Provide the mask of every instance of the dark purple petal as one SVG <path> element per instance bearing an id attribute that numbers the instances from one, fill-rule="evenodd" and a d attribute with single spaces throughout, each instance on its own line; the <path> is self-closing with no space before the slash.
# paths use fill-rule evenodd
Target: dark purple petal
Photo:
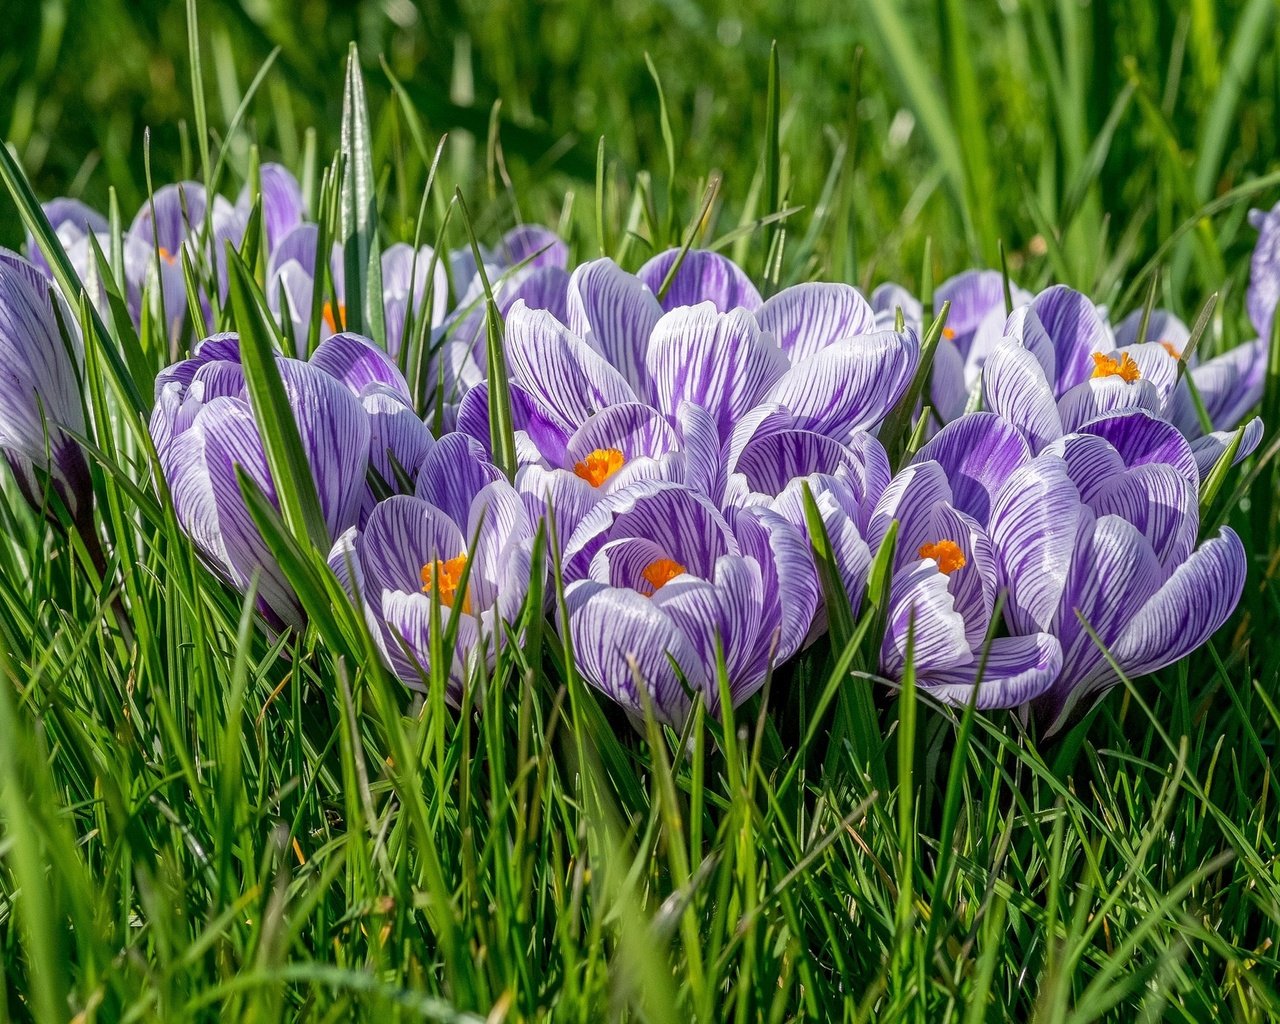
<path id="1" fill-rule="evenodd" d="M 719 312 L 727 312 L 740 307 L 750 311 L 758 310 L 762 303 L 759 293 L 746 274 L 729 259 L 717 253 L 704 250 L 691 249 L 687 251 L 666 294 L 659 299 L 664 311 L 711 302 Z M 654 257 L 641 267 L 637 276 L 657 296 L 671 268 L 680 256 L 680 250 L 670 249 Z"/>
<path id="2" fill-rule="evenodd" d="M 756 315 L 762 330 L 773 334 L 776 342 L 794 365 L 817 353 L 837 341 L 875 332 L 877 328 L 874 310 L 858 290 L 849 285 L 812 282 L 785 288 L 766 301 Z"/>
<path id="3" fill-rule="evenodd" d="M 1199 478 L 1195 459 L 1185 438 L 1169 423 L 1141 411 L 1103 417 L 1080 427 L 1079 432 L 1100 437 L 1109 442 L 1121 456 L 1127 466 L 1131 467 L 1152 462 L 1164 462 L 1174 466 L 1195 484 Z"/>
<path id="4" fill-rule="evenodd" d="M 946 426 L 916 454 L 913 463 L 933 460 L 941 465 L 950 480 L 953 504 L 985 527 L 994 498 L 1014 471 L 1029 461 L 1030 453 L 1026 440 L 1014 426 L 992 413 L 971 413 Z"/>

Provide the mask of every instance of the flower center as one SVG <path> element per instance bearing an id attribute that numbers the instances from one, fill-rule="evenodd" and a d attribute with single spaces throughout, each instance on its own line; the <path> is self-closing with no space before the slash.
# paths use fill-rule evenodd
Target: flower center
<path id="1" fill-rule="evenodd" d="M 577 462 L 574 467 L 574 473 L 597 489 L 601 486 L 624 465 L 625 459 L 622 452 L 614 447 L 606 449 L 595 449 L 582 460 Z"/>
<path id="2" fill-rule="evenodd" d="M 1096 352 L 1092 355 L 1095 365 L 1092 378 L 1101 378 L 1114 375 L 1120 377 L 1128 383 L 1136 382 L 1141 376 L 1140 368 L 1134 359 L 1127 353 L 1121 353 L 1119 358 L 1101 353 Z"/>
<path id="3" fill-rule="evenodd" d="M 327 301 L 323 304 L 322 316 L 332 333 L 337 333 L 345 329 L 346 312 L 344 303 L 339 303 L 336 308 L 336 312 L 331 302 Z"/>
<path id="4" fill-rule="evenodd" d="M 944 327 L 942 331 L 942 336 L 947 340 L 954 340 L 956 336 L 956 331 L 950 327 Z"/>
<path id="5" fill-rule="evenodd" d="M 168 265 L 173 265 L 177 259 L 176 254 L 163 246 L 158 246 L 158 253 L 161 259 Z"/>
<path id="6" fill-rule="evenodd" d="M 652 588 L 650 595 L 677 577 L 687 572 L 686 567 L 673 560 L 665 558 L 660 558 L 649 564 L 641 573 L 642 577 Z"/>
<path id="7" fill-rule="evenodd" d="M 1161 340 L 1159 343 L 1174 359 L 1181 359 L 1182 353 L 1172 342 L 1165 340 Z"/>
<path id="8" fill-rule="evenodd" d="M 438 560 L 422 567 L 421 576 L 423 584 L 422 591 L 428 594 L 435 592 L 438 596 L 441 604 L 450 607 L 455 607 L 456 595 L 461 579 L 468 563 L 467 555 L 464 553 L 455 558 L 446 560 Z M 469 593 L 464 593 L 460 611 L 469 614 L 471 610 Z"/>
<path id="9" fill-rule="evenodd" d="M 966 566 L 966 559 L 962 550 L 958 544 L 949 539 L 942 539 L 923 545 L 919 550 L 920 557 L 934 560 L 942 573 L 948 575 Z"/>

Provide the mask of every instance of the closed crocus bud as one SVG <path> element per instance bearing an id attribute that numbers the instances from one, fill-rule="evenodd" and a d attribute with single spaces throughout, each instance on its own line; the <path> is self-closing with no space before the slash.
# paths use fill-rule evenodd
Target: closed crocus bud
<path id="1" fill-rule="evenodd" d="M 78 523 L 88 520 L 92 498 L 88 465 L 75 435 L 84 435 L 86 426 L 76 363 L 78 359 L 76 326 L 63 307 L 62 321 L 73 348 L 64 339 L 48 281 L 31 263 L 9 250 L 0 250 L 0 445 L 24 496 L 36 510 L 47 507 L 46 483 L 50 485 Z"/>

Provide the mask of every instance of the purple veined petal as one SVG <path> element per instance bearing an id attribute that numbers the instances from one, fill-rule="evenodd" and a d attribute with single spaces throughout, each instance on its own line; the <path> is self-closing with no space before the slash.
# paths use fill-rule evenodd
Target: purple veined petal
<path id="1" fill-rule="evenodd" d="M 422 569 L 439 561 L 447 561 L 467 552 L 470 540 L 448 515 L 427 501 L 408 495 L 396 495 L 376 504 L 357 542 L 366 588 L 370 595 L 386 591 L 421 592 L 423 587 Z"/>
<path id="2" fill-rule="evenodd" d="M 332 538 L 356 522 L 362 505 L 370 447 L 370 425 L 359 400 L 338 381 L 311 365 L 290 359 L 279 359 L 278 365 L 303 446 L 313 473 L 321 510 Z"/>
<path id="3" fill-rule="evenodd" d="M 840 340 L 866 334 L 872 334 L 877 330 L 875 312 L 857 289 L 845 284 L 810 282 L 785 288 L 763 303 L 756 316 L 762 330 L 770 333 L 794 366 Z"/>
<path id="4" fill-rule="evenodd" d="M 654 606 L 667 615 L 693 646 L 701 663 L 711 668 L 717 664 L 717 644 L 722 648 L 733 705 L 737 706 L 759 689 L 768 670 L 768 660 L 757 657 L 757 649 L 771 645 L 771 638 L 761 636 L 764 600 L 761 566 L 752 559 L 727 555 L 718 560 L 712 581 L 704 581 L 686 575 L 677 577 L 654 593 L 651 599 Z M 717 694 L 707 693 L 709 709 L 718 710 Z"/>
<path id="5" fill-rule="evenodd" d="M 398 393 L 381 385 L 372 385 L 359 398 L 369 423 L 370 433 L 369 465 L 393 491 L 399 490 L 399 470 L 414 480 L 419 467 L 435 442 L 424 422 Z M 375 499 L 370 489 L 363 504 L 365 513 L 371 510 Z"/>
<path id="6" fill-rule="evenodd" d="M 770 336 L 761 332 L 753 316 L 742 309 L 720 314 L 708 301 L 696 306 L 678 308 L 664 315 L 653 330 L 645 362 L 654 387 L 655 404 L 669 416 L 674 416 L 681 402 L 688 401 L 704 407 L 715 419 L 720 437 L 727 440 L 735 424 L 758 403 L 786 369 L 786 359 Z"/>
<path id="7" fill-rule="evenodd" d="M 728 525 L 719 511 L 708 498 L 683 486 L 667 482 L 642 481 L 611 493 L 595 506 L 574 531 L 565 549 L 564 574 L 567 581 L 582 579 L 596 551 L 608 541 L 625 537 L 641 537 L 655 542 L 665 553 L 665 557 L 683 566 L 693 575 L 708 579 L 719 556 L 738 553 L 738 546 Z"/>
<path id="8" fill-rule="evenodd" d="M 1078 433 L 1068 435 L 1047 446 L 1041 454 L 1055 456 L 1062 459 L 1069 477 L 1076 487 L 1081 501 L 1088 504 L 1115 479 L 1129 471 L 1123 458 L 1109 442 L 1092 434 Z"/>
<path id="9" fill-rule="evenodd" d="M 269 285 L 280 271 L 289 261 L 294 260 L 309 278 L 313 278 L 316 267 L 316 249 L 318 242 L 318 226 L 312 223 L 302 223 L 287 233 L 271 253 L 268 261 L 267 278 Z M 341 248 L 335 241 L 331 250 L 329 265 L 330 276 L 339 302 L 345 301 L 345 273 Z M 329 292 L 326 287 L 326 299 Z"/>
<path id="10" fill-rule="evenodd" d="M 952 277 L 938 285 L 934 292 L 933 305 L 938 311 L 946 301 L 951 303 L 944 332 L 961 354 L 968 356 L 977 329 L 994 312 L 1000 323 L 1004 323 L 1005 311 L 1004 278 L 998 270 L 968 270 Z M 1032 295 L 1015 285 L 1010 284 L 1014 307 L 1032 302 Z"/>
<path id="11" fill-rule="evenodd" d="M 420 465 L 415 492 L 418 497 L 433 504 L 461 527 L 469 521 L 472 505 L 479 493 L 489 484 L 502 478 L 501 472 L 488 461 L 479 442 L 467 435 L 460 433 L 450 433 L 438 439 Z"/>
<path id="12" fill-rule="evenodd" d="M 570 277 L 567 301 L 567 325 L 574 334 L 591 342 L 618 371 L 639 397 L 647 397 L 649 386 L 645 358 L 651 334 L 663 312 L 651 290 L 638 278 L 621 270 L 611 259 L 603 258 L 580 265 Z"/>
<path id="13" fill-rule="evenodd" d="M 631 402 L 607 407 L 589 417 L 570 438 L 566 446 L 566 468 L 571 468 L 595 452 L 613 450 L 619 451 L 626 462 L 642 457 L 655 457 L 680 448 L 680 443 L 676 431 L 658 411 L 642 403 Z"/>
<path id="14" fill-rule="evenodd" d="M 764 401 L 781 404 L 793 414 L 796 426 L 843 439 L 854 431 L 871 428 L 879 423 L 905 391 L 914 373 L 919 356 L 919 344 L 913 329 L 900 334 L 890 331 L 870 334 L 833 344 L 786 372 L 764 396 Z"/>
<path id="15" fill-rule="evenodd" d="M 899 522 L 895 563 L 900 566 L 920 560 L 918 550 L 921 545 L 940 539 L 934 536 L 933 515 L 936 507 L 953 501 L 952 490 L 945 471 L 938 463 L 926 460 L 906 466 L 891 480 L 873 509 L 867 528 L 867 538 L 871 548 L 878 549 L 894 520 Z"/>
<path id="16" fill-rule="evenodd" d="M 1180 318 L 1170 311 L 1162 309 L 1153 309 L 1148 323 L 1145 341 L 1167 347 L 1172 347 L 1180 357 L 1190 338 L 1190 331 Z M 1126 348 L 1137 344 L 1144 309 L 1139 308 L 1134 310 L 1115 326 L 1115 341 L 1118 347 Z"/>
<path id="17" fill-rule="evenodd" d="M 975 659 L 967 639 L 964 618 L 955 608 L 954 598 L 949 589 L 949 579 L 932 560 L 918 559 L 895 574 L 889 606 L 888 619 L 880 657 L 881 669 L 892 677 L 899 678 L 905 667 L 908 644 L 912 646 L 913 663 L 917 672 L 924 675 L 934 671 L 968 665 Z"/>
<path id="18" fill-rule="evenodd" d="M 1005 337 L 1005 327 L 1007 320 L 1004 314 L 1003 306 L 991 309 L 987 317 L 980 321 L 973 333 L 965 363 L 965 378 L 971 392 L 978 387 L 983 370 L 990 355 Z"/>
<path id="19" fill-rule="evenodd" d="M 758 310 L 762 304 L 760 294 L 745 273 L 727 257 L 707 250 L 690 249 L 685 253 L 669 289 L 659 300 L 663 310 L 669 312 L 679 307 L 700 305 L 705 302 L 711 302 L 717 311 L 726 313 L 740 307 L 750 311 Z M 639 269 L 637 276 L 656 296 L 680 254 L 679 249 L 670 249 L 653 257 Z"/>
<path id="20" fill-rule="evenodd" d="M 1061 603 L 1050 632 L 1057 636 L 1063 648 L 1063 669 L 1056 684 L 1039 699 L 1039 715 L 1059 720 L 1086 696 L 1117 681 L 1098 645 L 1112 646 L 1134 616 L 1163 583 L 1166 576 L 1148 542 L 1135 527 L 1123 518 L 1107 515 L 1083 530 L 1069 569 Z"/>
<path id="21" fill-rule="evenodd" d="M 1170 397 L 1178 380 L 1178 357 L 1170 353 L 1163 345 L 1153 342 L 1148 342 L 1141 345 L 1134 345 L 1116 349 L 1113 353 L 1114 358 L 1128 355 L 1138 365 L 1142 380 L 1147 381 L 1156 389 L 1163 404 Z"/>
<path id="22" fill-rule="evenodd" d="M 496 287 L 498 310 L 504 317 L 517 302 L 523 302 L 528 309 L 548 311 L 562 325 L 567 318 L 567 297 L 570 276 L 564 269 L 552 266 L 516 271 L 513 276 L 501 281 Z"/>
<path id="23" fill-rule="evenodd" d="M 214 569 L 243 593 L 256 573 L 258 578 L 258 606 L 272 624 L 301 628 L 306 621 L 301 605 L 252 520 L 240 491 L 236 470 L 240 469 L 259 486 L 274 505 L 276 501 L 259 435 L 247 402 L 221 397 L 203 407 L 192 428 L 175 440 L 163 465 L 179 523 Z"/>
<path id="24" fill-rule="evenodd" d="M 793 429 L 769 434 L 752 440 L 743 451 L 734 470 L 741 475 L 750 491 L 772 497 L 780 494 L 793 479 L 817 473 L 831 475 L 842 473 L 860 477 L 860 467 L 848 447 L 832 438 L 810 431 Z"/>
<path id="25" fill-rule="evenodd" d="M 1250 222 L 1260 233 L 1251 257 L 1249 282 L 1246 293 L 1246 305 L 1250 319 L 1259 338 L 1270 339 L 1272 330 L 1272 320 L 1280 300 L 1280 202 L 1268 212 L 1253 210 L 1249 216 Z"/>
<path id="26" fill-rule="evenodd" d="M 964 413 L 970 397 L 964 358 L 953 343 L 944 338 L 938 342 L 931 369 L 929 397 L 939 421 L 945 424 L 960 418 Z"/>
<path id="27" fill-rule="evenodd" d="M 1046 444 L 1062 435 L 1063 424 L 1050 382 L 1045 376 L 1043 367 L 1034 354 L 1023 347 L 1017 340 L 1010 338 L 998 345 L 987 361 L 983 373 L 984 405 L 990 410 L 1014 425 L 1024 434 L 1033 453 L 1038 452 Z"/>
<path id="28" fill-rule="evenodd" d="M 485 607 L 491 607 L 497 600 L 497 583 L 503 577 L 505 565 L 519 546 L 532 539 L 533 529 L 529 513 L 521 496 L 511 484 L 503 479 L 490 483 L 478 493 L 472 504 L 464 533 L 470 546 L 474 537 L 472 584 L 473 600 Z"/>
<path id="29" fill-rule="evenodd" d="M 594 487 L 586 480 L 567 470 L 532 464 L 519 467 L 514 483 L 531 517 L 537 522 L 549 515 L 554 515 L 556 536 L 561 545 L 570 537 L 592 508 L 608 492 Z"/>
<path id="30" fill-rule="evenodd" d="M 1042 455 L 1010 476 L 992 509 L 988 531 L 996 556 L 1001 584 L 1009 590 L 1005 613 L 1013 632 L 1021 634 L 1050 631 L 1063 596 L 1068 570 L 1083 525 L 1089 514 L 1081 502 L 1063 461 L 1053 456 Z"/>
<path id="31" fill-rule="evenodd" d="M 878 329 L 893 329 L 898 309 L 902 309 L 905 325 L 915 328 L 919 332 L 923 330 L 923 305 L 908 289 L 896 283 L 887 282 L 875 287 L 870 298 L 870 304 L 876 316 Z"/>
<path id="32" fill-rule="evenodd" d="M 267 295 L 268 307 L 280 320 L 282 326 L 292 331 L 295 351 L 302 356 L 308 340 L 314 285 L 311 273 L 295 260 L 290 260 L 281 267 L 269 281 Z M 321 319 L 319 335 L 323 340 L 333 333 L 327 320 Z"/>
<path id="33" fill-rule="evenodd" d="M 1039 362 L 1045 379 L 1055 390 L 1055 397 L 1060 393 L 1056 384 L 1058 377 L 1057 369 L 1058 361 L 1053 341 L 1030 306 L 1031 305 L 1016 307 L 1007 319 L 1004 328 L 1004 335 L 1014 339 Z"/>
<path id="34" fill-rule="evenodd" d="M 684 482 L 691 488 L 716 501 L 724 494 L 727 473 L 715 421 L 702 406 L 684 401 L 676 409 L 676 426 L 679 434 L 681 450 L 684 457 Z"/>
<path id="35" fill-rule="evenodd" d="M 964 564 L 948 573 L 949 586 L 955 602 L 955 608 L 965 621 L 966 639 L 971 649 L 979 651 L 988 633 L 998 589 L 998 573 L 994 551 L 987 535 L 972 518 L 946 504 L 935 507 L 932 518 L 933 535 L 929 544 L 950 540 L 959 548 L 964 558 Z M 923 544 L 915 553 L 917 557 L 926 557 L 937 561 L 933 552 Z"/>
<path id="36" fill-rule="evenodd" d="M 612 405 L 636 402 L 636 396 L 621 375 L 598 354 L 545 311 L 533 310 L 518 301 L 507 315 L 505 340 L 509 367 L 514 381 L 569 434 L 585 423 L 595 412 Z"/>
<path id="37" fill-rule="evenodd" d="M 1077 432 L 1102 437 L 1120 454 L 1127 466 L 1132 467 L 1152 462 L 1165 462 L 1177 468 L 1191 482 L 1198 483 L 1199 475 L 1196 466 L 1196 460 L 1187 441 L 1172 424 L 1142 411 L 1136 411 L 1101 417 L 1081 426 Z"/>
<path id="38" fill-rule="evenodd" d="M 849 440 L 848 447 L 853 454 L 856 462 L 861 467 L 859 500 L 866 511 L 867 518 L 860 523 L 864 527 L 868 523 L 871 510 L 884 492 L 891 480 L 892 472 L 886 451 L 877 438 L 869 432 L 855 432 Z"/>
<path id="39" fill-rule="evenodd" d="M 369 339 L 359 335 L 346 332 L 332 335 L 320 344 L 310 358 L 309 364 L 327 373 L 358 395 L 371 385 L 383 385 L 409 402 L 411 398 L 407 384 L 400 370 L 390 358 Z"/>
<path id="40" fill-rule="evenodd" d="M 529 261 L 526 265 L 534 268 L 549 267 L 564 269 L 568 266 L 569 256 L 568 247 L 554 231 L 539 225 L 520 225 L 506 232 L 494 253 L 503 266 L 509 267 Z"/>
<path id="41" fill-rule="evenodd" d="M 1135 676 L 1154 672 L 1182 658 L 1201 645 L 1226 622 L 1240 599 L 1247 571 L 1246 553 L 1238 536 L 1227 527 L 1218 535 L 1207 540 L 1178 567 L 1164 584 L 1131 619 L 1111 650 L 1116 662 L 1129 674 Z"/>
<path id="42" fill-rule="evenodd" d="M 1101 417 L 1139 410 L 1158 416 L 1163 405 L 1156 388 L 1146 380 L 1126 381 L 1118 376 L 1112 375 L 1085 381 L 1066 392 L 1059 401 L 1058 407 L 1063 429 L 1067 433 L 1078 431 L 1083 425 Z"/>
<path id="43" fill-rule="evenodd" d="M 713 691 L 714 667 L 702 664 L 694 647 L 668 616 L 637 591 L 610 587 L 590 580 L 580 580 L 570 585 L 566 593 L 570 631 L 577 667 L 584 677 L 633 715 L 643 715 L 644 703 L 637 688 L 637 677 L 648 690 L 656 718 L 671 725 L 680 725 L 691 704 L 673 664 L 678 665 L 691 691 L 709 694 Z"/>
<path id="44" fill-rule="evenodd" d="M 742 509 L 735 517 L 733 529 L 743 556 L 759 565 L 762 580 L 763 606 L 759 635 L 753 645 L 754 672 L 763 673 L 769 664 L 778 665 L 790 658 L 805 641 L 820 606 L 821 592 L 809 544 L 805 535 L 781 516 L 765 508 Z M 837 553 L 848 555 L 848 572 L 852 578 L 861 570 L 855 552 L 837 548 Z"/>
<path id="45" fill-rule="evenodd" d="M 1047 288 L 1031 301 L 1031 309 L 1052 340 L 1057 358 L 1057 389 L 1060 394 L 1091 377 L 1094 369 L 1093 353 L 1110 353 L 1115 347 L 1114 338 L 1093 302 L 1079 292 L 1062 285 Z"/>
<path id="46" fill-rule="evenodd" d="M 183 181 L 161 187 L 141 206 L 129 228 L 129 235 L 135 236 L 165 252 L 176 256 L 187 237 L 201 225 L 204 219 L 207 201 L 204 186 L 194 181 Z"/>
<path id="47" fill-rule="evenodd" d="M 968 704 L 981 666 L 982 673 L 975 706 L 981 710 L 1012 708 L 1025 704 L 1039 696 L 1052 686 L 1061 670 L 1062 652 L 1058 640 L 1048 633 L 1034 633 L 1028 635 L 996 638 L 991 641 L 984 664 L 981 650 L 975 651 L 975 661 L 961 668 L 937 671 L 917 680 L 921 689 L 944 703 L 962 707 Z"/>
<path id="48" fill-rule="evenodd" d="M 973 517 L 981 525 L 986 525 L 993 499 L 1013 473 L 1031 459 L 1030 451 L 1026 441 L 1016 428 L 994 413 L 970 413 L 945 427 L 918 452 L 911 462 L 936 461 L 949 477 L 955 507 Z"/>
<path id="49" fill-rule="evenodd" d="M 383 614 L 381 648 L 396 675 L 411 689 L 423 691 L 427 688 L 425 677 L 430 668 L 431 628 L 433 600 L 429 594 L 418 592 L 387 591 L 382 596 Z M 483 656 L 493 661 L 492 649 L 496 638 L 493 634 L 494 620 L 490 610 L 478 617 L 468 614 L 456 614 L 457 631 L 455 647 L 452 653 L 446 699 L 455 707 L 460 702 L 468 675 Z M 451 607 L 440 607 L 440 627 L 444 632 L 449 629 L 456 613 Z M 482 622 L 485 635 L 481 636 Z"/>
<path id="50" fill-rule="evenodd" d="M 737 462 L 748 444 L 772 434 L 795 428 L 795 418 L 788 409 L 777 403 L 761 402 L 744 415 L 735 425 L 724 448 L 726 472 L 731 473 L 736 471 Z M 687 403 L 692 409 L 700 407 Z"/>
<path id="51" fill-rule="evenodd" d="M 222 361 L 239 364 L 241 360 L 238 334 L 228 332 L 211 335 L 195 344 L 191 357 L 173 364 L 158 372 L 155 383 L 155 394 L 157 398 L 168 384 L 176 383 L 185 388 L 190 385 L 199 370 L 207 364 Z"/>
<path id="52" fill-rule="evenodd" d="M 1216 431 L 1190 442 L 1190 447 L 1200 479 L 1205 479 L 1231 444 L 1235 431 Z M 1264 431 L 1263 423 L 1260 418 L 1256 417 L 1243 426 L 1244 434 L 1232 464 L 1237 464 L 1253 452 L 1261 442 Z"/>
<path id="53" fill-rule="evenodd" d="M 1105 481 L 1088 500 L 1095 516 L 1116 515 L 1126 519 L 1146 538 L 1161 565 L 1166 567 L 1183 562 L 1194 547 L 1198 525 L 1198 495 L 1196 489 L 1174 468 L 1165 464 L 1154 463 L 1140 466 Z"/>
<path id="54" fill-rule="evenodd" d="M 1217 430 L 1228 430 L 1237 426 L 1247 413 L 1260 401 L 1265 384 L 1269 345 L 1265 339 L 1257 339 L 1234 348 L 1191 369 L 1190 373 L 1212 426 Z M 1187 406 L 1191 406 L 1189 420 L 1198 428 L 1199 421 L 1185 385 L 1179 389 L 1177 398 L 1185 397 Z M 1186 432 L 1182 421 L 1172 416 L 1175 423 Z"/>
<path id="55" fill-rule="evenodd" d="M 624 537 L 607 543 L 596 552 L 589 567 L 589 578 L 610 586 L 632 590 L 651 598 L 656 592 L 652 583 L 644 577 L 649 566 L 665 557 L 663 548 L 653 541 L 642 537 Z M 676 578 L 695 578 L 685 573 Z"/>
<path id="56" fill-rule="evenodd" d="M 305 214 L 305 208 L 300 187 L 295 177 L 281 164 L 268 162 L 261 165 L 259 172 L 261 186 L 262 216 L 269 253 L 291 231 L 303 222 Z M 238 197 L 237 205 L 247 212 L 252 203 L 247 183 Z"/>

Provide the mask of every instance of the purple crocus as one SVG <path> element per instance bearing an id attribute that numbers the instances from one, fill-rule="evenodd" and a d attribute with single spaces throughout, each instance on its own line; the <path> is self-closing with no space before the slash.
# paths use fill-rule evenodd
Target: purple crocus
<path id="1" fill-rule="evenodd" d="M 193 356 L 158 375 L 151 430 L 179 522 L 214 569 L 242 591 L 256 572 L 260 573 L 259 606 L 272 626 L 303 624 L 302 607 L 252 522 L 240 492 L 234 469 L 240 466 L 273 502 L 276 496 L 248 395 L 236 334 L 221 334 L 201 341 Z M 309 362 L 280 357 L 277 362 L 313 475 L 325 523 L 333 539 L 373 510 L 375 496 L 368 472 L 371 464 L 382 479 L 376 482 L 381 489 L 396 490 L 395 465 L 412 476 L 433 446 L 425 427 L 408 406 L 407 389 L 395 366 L 366 339 L 338 334 L 319 346 Z"/>
<path id="2" fill-rule="evenodd" d="M 425 691 L 429 682 L 433 610 L 444 632 L 456 624 L 456 642 L 453 649 L 446 697 L 457 705 L 467 679 L 482 657 L 491 667 L 507 631 L 516 626 L 533 573 L 534 529 L 518 494 L 485 458 L 477 441 L 461 434 L 448 434 L 434 445 L 421 464 L 415 495 L 394 496 L 376 505 L 363 529 L 352 528 L 340 537 L 328 559 L 337 576 L 362 606 L 373 637 L 388 666 L 409 687 Z"/>
<path id="3" fill-rule="evenodd" d="M 262 220 L 265 231 L 268 254 L 272 253 L 288 234 L 303 222 L 306 212 L 301 189 L 296 179 L 288 169 L 277 163 L 266 163 L 261 165 L 259 172 L 261 188 Z M 249 184 L 245 184 L 237 200 L 236 206 L 247 215 L 252 205 Z"/>
<path id="4" fill-rule="evenodd" d="M 1149 342 L 1118 347 L 1114 335 L 1090 299 L 1066 286 L 1056 286 L 1038 294 L 1029 305 L 1015 309 L 1005 327 L 1006 334 L 986 362 L 983 379 L 984 405 L 1021 429 L 1034 451 L 1098 418 L 1125 410 L 1140 409 L 1175 423 L 1192 437 L 1191 448 L 1204 476 L 1230 444 L 1231 432 L 1219 429 L 1202 436 L 1189 394 L 1179 392 L 1178 360 L 1163 344 Z M 1248 409 L 1241 401 L 1256 402 L 1256 386 L 1239 364 L 1242 355 L 1247 363 L 1253 354 L 1247 351 L 1211 367 L 1206 363 L 1195 383 L 1204 383 L 1203 399 L 1224 424 Z M 1237 458 L 1248 455 L 1261 440 L 1262 424 L 1256 419 L 1247 424 Z"/>
<path id="5" fill-rule="evenodd" d="M 666 481 L 638 481 L 607 496 L 588 513 L 564 548 L 567 619 L 578 671 L 633 716 L 643 715 L 646 691 L 658 720 L 678 726 L 690 708 L 690 694 L 701 695 L 713 713 L 719 708 L 718 667 L 721 653 L 734 706 L 759 690 L 771 668 L 789 658 L 804 641 L 818 601 L 817 579 L 803 541 L 787 521 L 765 509 L 741 509 L 730 523 L 707 497 L 679 484 Z"/>
<path id="6" fill-rule="evenodd" d="M 1250 210 L 1249 222 L 1259 233 L 1251 258 L 1249 283 L 1246 293 L 1246 306 L 1249 317 L 1259 338 L 1269 340 L 1272 334 L 1274 313 L 1280 304 L 1280 202 L 1269 211 Z"/>
<path id="7" fill-rule="evenodd" d="M 802 433 L 795 444 L 826 438 L 841 442 L 877 426 L 908 385 L 919 353 L 915 332 L 876 331 L 872 309 L 853 287 L 830 284 L 804 284 L 783 290 L 752 312 L 740 306 L 722 313 L 712 299 L 664 312 L 648 285 L 604 258 L 578 267 L 569 283 L 566 323 L 518 302 L 507 314 L 505 337 L 520 457 L 552 469 L 575 472 L 586 455 L 618 472 L 632 456 L 613 443 L 586 452 L 580 441 L 588 422 L 612 406 L 646 407 L 653 412 L 634 414 L 648 426 L 642 455 L 652 458 L 672 450 L 692 451 L 700 485 L 718 502 L 725 498 L 726 468 L 746 467 L 769 457 L 763 451 L 784 442 L 764 438 L 784 430 Z M 487 439 L 486 390 L 467 395 L 459 412 L 459 427 Z M 708 451 L 728 458 L 706 464 Z M 668 429 L 652 426 L 663 419 Z"/>
<path id="8" fill-rule="evenodd" d="M 1034 710 L 1050 732 L 1057 730 L 1119 679 L 1099 641 L 1126 676 L 1141 676 L 1173 663 L 1204 643 L 1227 619 L 1241 596 L 1247 564 L 1243 545 L 1229 528 L 1198 545 L 1197 464 L 1190 446 L 1173 426 L 1141 410 L 1102 418 L 1045 445 L 1037 456 L 1010 476 L 991 509 L 989 529 L 1001 586 L 1007 589 L 1006 618 L 1014 634 L 1051 633 L 1060 643 L 1064 658 L 1056 682 L 1034 702 Z"/>
<path id="9" fill-rule="evenodd" d="M 381 257 L 387 349 L 393 359 L 399 356 L 407 328 L 418 322 L 424 307 L 430 304 L 430 321 L 426 326 L 433 330 L 442 326 L 448 311 L 449 287 L 447 270 L 442 260 L 436 259 L 432 248 L 425 245 L 416 250 L 408 243 L 396 243 L 384 250 Z"/>
<path id="10" fill-rule="evenodd" d="M 78 241 L 91 234 L 105 234 L 109 232 L 109 223 L 103 215 L 78 199 L 66 197 L 59 197 L 42 204 L 42 208 L 64 250 L 70 250 Z M 28 232 L 26 238 L 26 249 L 30 262 L 52 280 L 52 272 L 33 235 Z"/>
<path id="11" fill-rule="evenodd" d="M 76 436 L 86 434 L 86 424 L 77 369 L 79 335 L 75 322 L 64 305 L 60 307 L 62 326 L 68 333 L 72 349 L 64 341 L 49 283 L 34 265 L 10 250 L 0 249 L 0 444 L 24 497 L 35 509 L 44 509 L 46 478 L 77 523 L 89 522 L 92 498 L 89 470 Z"/>

